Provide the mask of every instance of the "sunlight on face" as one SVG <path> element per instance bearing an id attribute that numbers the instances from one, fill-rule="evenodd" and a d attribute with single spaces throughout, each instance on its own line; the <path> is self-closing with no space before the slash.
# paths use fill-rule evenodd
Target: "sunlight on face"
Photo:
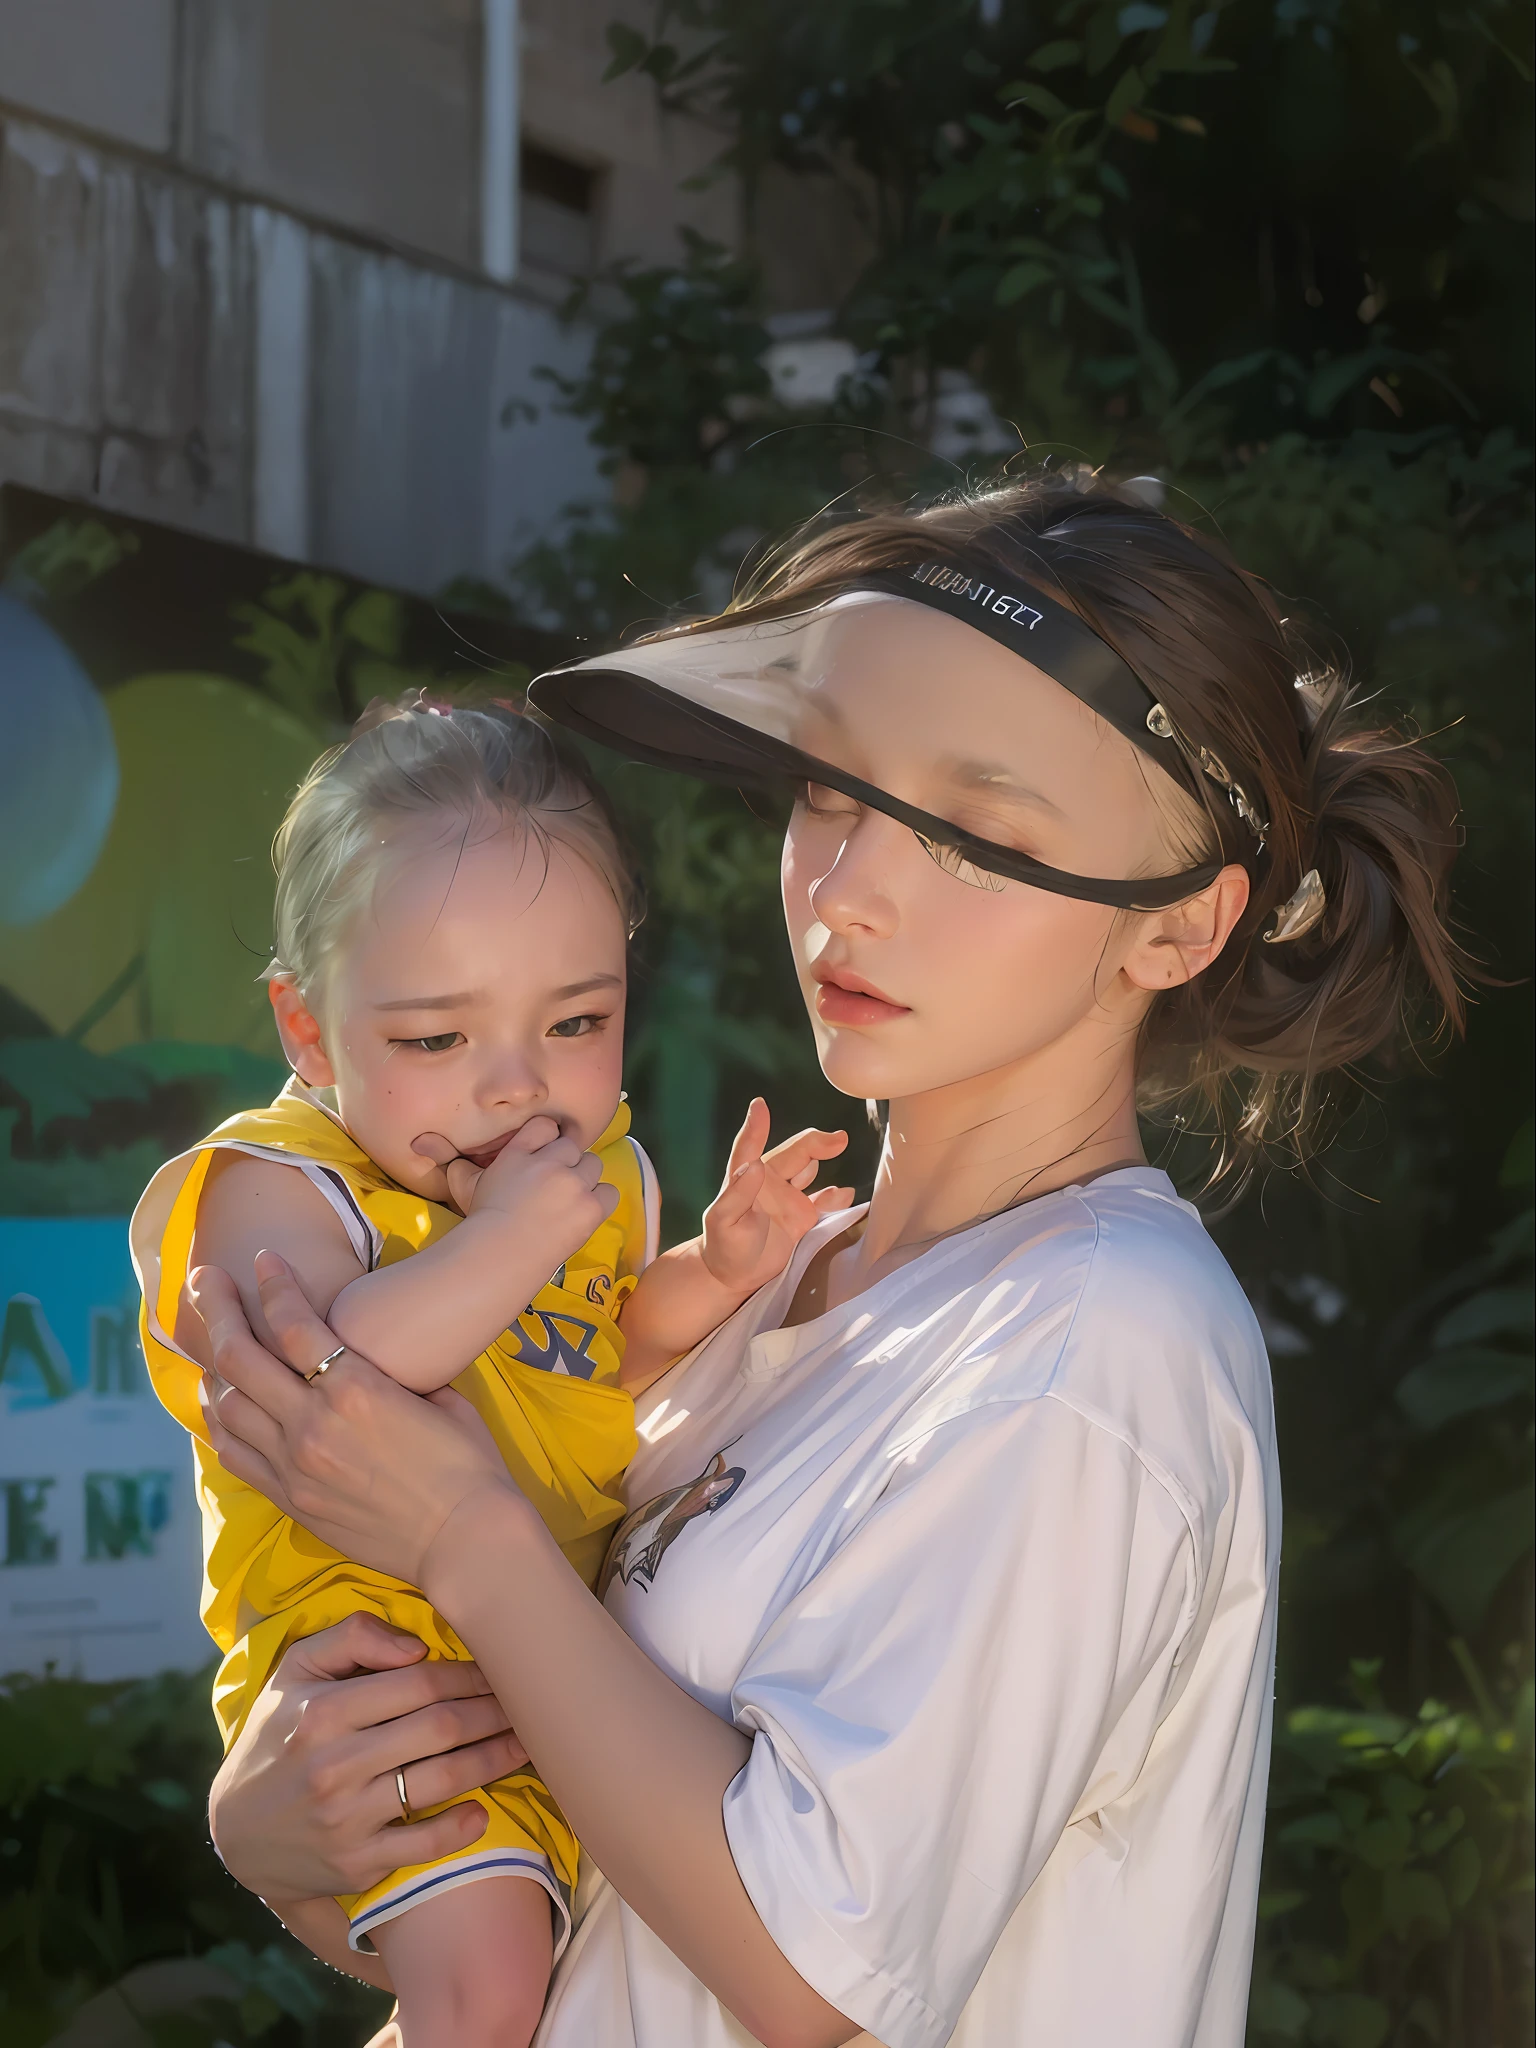
<path id="1" fill-rule="evenodd" d="M 610 889 L 581 853 L 557 838 L 541 841 L 514 822 L 483 820 L 466 834 L 461 820 L 421 820 L 394 836 L 372 908 L 359 915 L 327 980 L 320 1012 L 323 1050 L 335 1073 L 338 1109 L 357 1142 L 399 1183 L 440 1200 L 447 1190 L 441 1171 L 411 1150 L 417 1136 L 437 1132 L 483 1165 L 532 1115 L 550 1115 L 585 1148 L 602 1132 L 619 1104 L 626 977 L 626 933 Z"/>
<path id="2" fill-rule="evenodd" d="M 1118 984 L 1116 972 L 1138 924 L 1108 907 L 1057 896 L 1015 881 L 983 889 L 944 872 L 905 826 L 815 787 L 796 809 L 786 837 L 782 875 L 788 928 L 824 1071 L 834 1086 L 855 1097 L 903 1098 L 1000 1070 L 1047 1047 L 1119 1002 L 1132 1029 L 1146 996 Z M 1068 872 L 1117 878 L 1170 871 L 1163 824 L 1136 749 L 1051 678 L 965 625 L 926 608 L 898 601 L 861 607 L 828 622 L 820 672 L 795 738 L 804 749 L 900 798 Z"/>

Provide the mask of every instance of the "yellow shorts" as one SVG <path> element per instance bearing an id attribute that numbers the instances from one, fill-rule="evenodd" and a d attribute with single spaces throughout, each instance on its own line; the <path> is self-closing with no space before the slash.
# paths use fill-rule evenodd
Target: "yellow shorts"
<path id="1" fill-rule="evenodd" d="M 488 1813 L 488 1826 L 479 1840 L 462 1854 L 427 1864 L 402 1867 L 365 1893 L 338 1899 L 350 1922 L 349 1945 L 355 1951 L 372 1952 L 375 1928 L 432 1897 L 490 1876 L 517 1876 L 539 1883 L 551 1897 L 557 1958 L 569 1937 L 578 1859 L 577 1842 L 546 1788 L 530 1767 L 473 1794 Z M 442 1805 L 412 1812 L 417 1819 L 444 1810 Z"/>

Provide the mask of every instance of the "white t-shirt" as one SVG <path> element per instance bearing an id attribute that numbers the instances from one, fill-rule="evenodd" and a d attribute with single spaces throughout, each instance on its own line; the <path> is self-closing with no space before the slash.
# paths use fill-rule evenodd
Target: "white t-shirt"
<path id="1" fill-rule="evenodd" d="M 809 1257 L 846 1219 L 817 1226 L 788 1268 L 640 1402 L 640 1448 L 625 1485 L 631 1506 L 608 1563 L 607 1606 L 662 1670 L 754 1741 L 723 1805 L 728 1840 L 744 1885 L 780 1950 L 822 1996 L 891 2048 L 1238 2048 L 1243 2036 L 1268 1763 L 1280 1505 L 1267 1358 L 1253 1312 L 1198 1218 L 1160 1171 L 1134 1167 L 1038 1200 L 947 1239 L 844 1305 L 794 1330 L 778 1327 Z M 746 2048 L 752 2038 L 595 1875 L 551 1991 L 538 2048 Z"/>

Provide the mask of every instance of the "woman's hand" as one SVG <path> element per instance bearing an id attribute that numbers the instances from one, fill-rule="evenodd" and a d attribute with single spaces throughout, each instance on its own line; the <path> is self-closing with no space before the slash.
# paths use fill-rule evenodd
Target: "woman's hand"
<path id="1" fill-rule="evenodd" d="M 265 1251 L 257 1256 L 256 1271 L 263 1312 L 290 1371 L 254 1339 L 234 1284 L 220 1268 L 200 1267 L 191 1276 L 188 1295 L 207 1328 L 214 1368 L 205 1375 L 204 1403 L 211 1442 L 224 1465 L 304 1527 L 348 1556 L 419 1587 L 432 1543 L 458 1508 L 487 1489 L 516 1490 L 487 1430 L 467 1402 L 447 1388 L 424 1399 L 404 1390 L 350 1349 L 313 1381 L 303 1378 L 337 1347 L 335 1336 L 310 1307 L 283 1260 Z"/>
<path id="2" fill-rule="evenodd" d="M 213 1783 L 208 1814 L 215 1846 L 234 1878 L 278 1911 L 303 1900 L 366 1890 L 396 1868 L 464 1851 L 484 1832 L 485 1809 L 469 1799 L 429 1818 L 403 1826 L 395 1772 L 403 1768 L 411 1808 L 420 1810 L 461 1796 L 520 1767 L 528 1758 L 475 1664 L 424 1660 L 426 1646 L 361 1613 L 290 1647 L 259 1697 Z"/>

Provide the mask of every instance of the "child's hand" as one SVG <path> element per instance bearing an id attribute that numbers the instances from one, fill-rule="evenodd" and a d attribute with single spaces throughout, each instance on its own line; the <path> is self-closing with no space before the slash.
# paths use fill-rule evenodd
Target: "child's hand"
<path id="1" fill-rule="evenodd" d="M 582 1151 L 573 1139 L 563 1136 L 553 1117 L 535 1116 L 527 1122 L 484 1169 L 457 1153 L 449 1141 L 432 1132 L 416 1140 L 413 1149 L 443 1167 L 454 1203 L 466 1217 L 499 1219 L 516 1228 L 517 1242 L 551 1272 L 585 1243 L 618 1205 L 618 1189 L 601 1180 L 601 1164 L 594 1153 Z"/>
<path id="2" fill-rule="evenodd" d="M 834 1186 L 809 1193 L 820 1163 L 841 1153 L 848 1144 L 847 1132 L 807 1130 L 764 1154 L 771 1118 L 764 1100 L 755 1097 L 734 1143 L 721 1190 L 703 1216 L 702 1257 L 710 1276 L 744 1298 L 781 1272 L 802 1236 L 819 1220 L 851 1205 L 853 1189 Z"/>

